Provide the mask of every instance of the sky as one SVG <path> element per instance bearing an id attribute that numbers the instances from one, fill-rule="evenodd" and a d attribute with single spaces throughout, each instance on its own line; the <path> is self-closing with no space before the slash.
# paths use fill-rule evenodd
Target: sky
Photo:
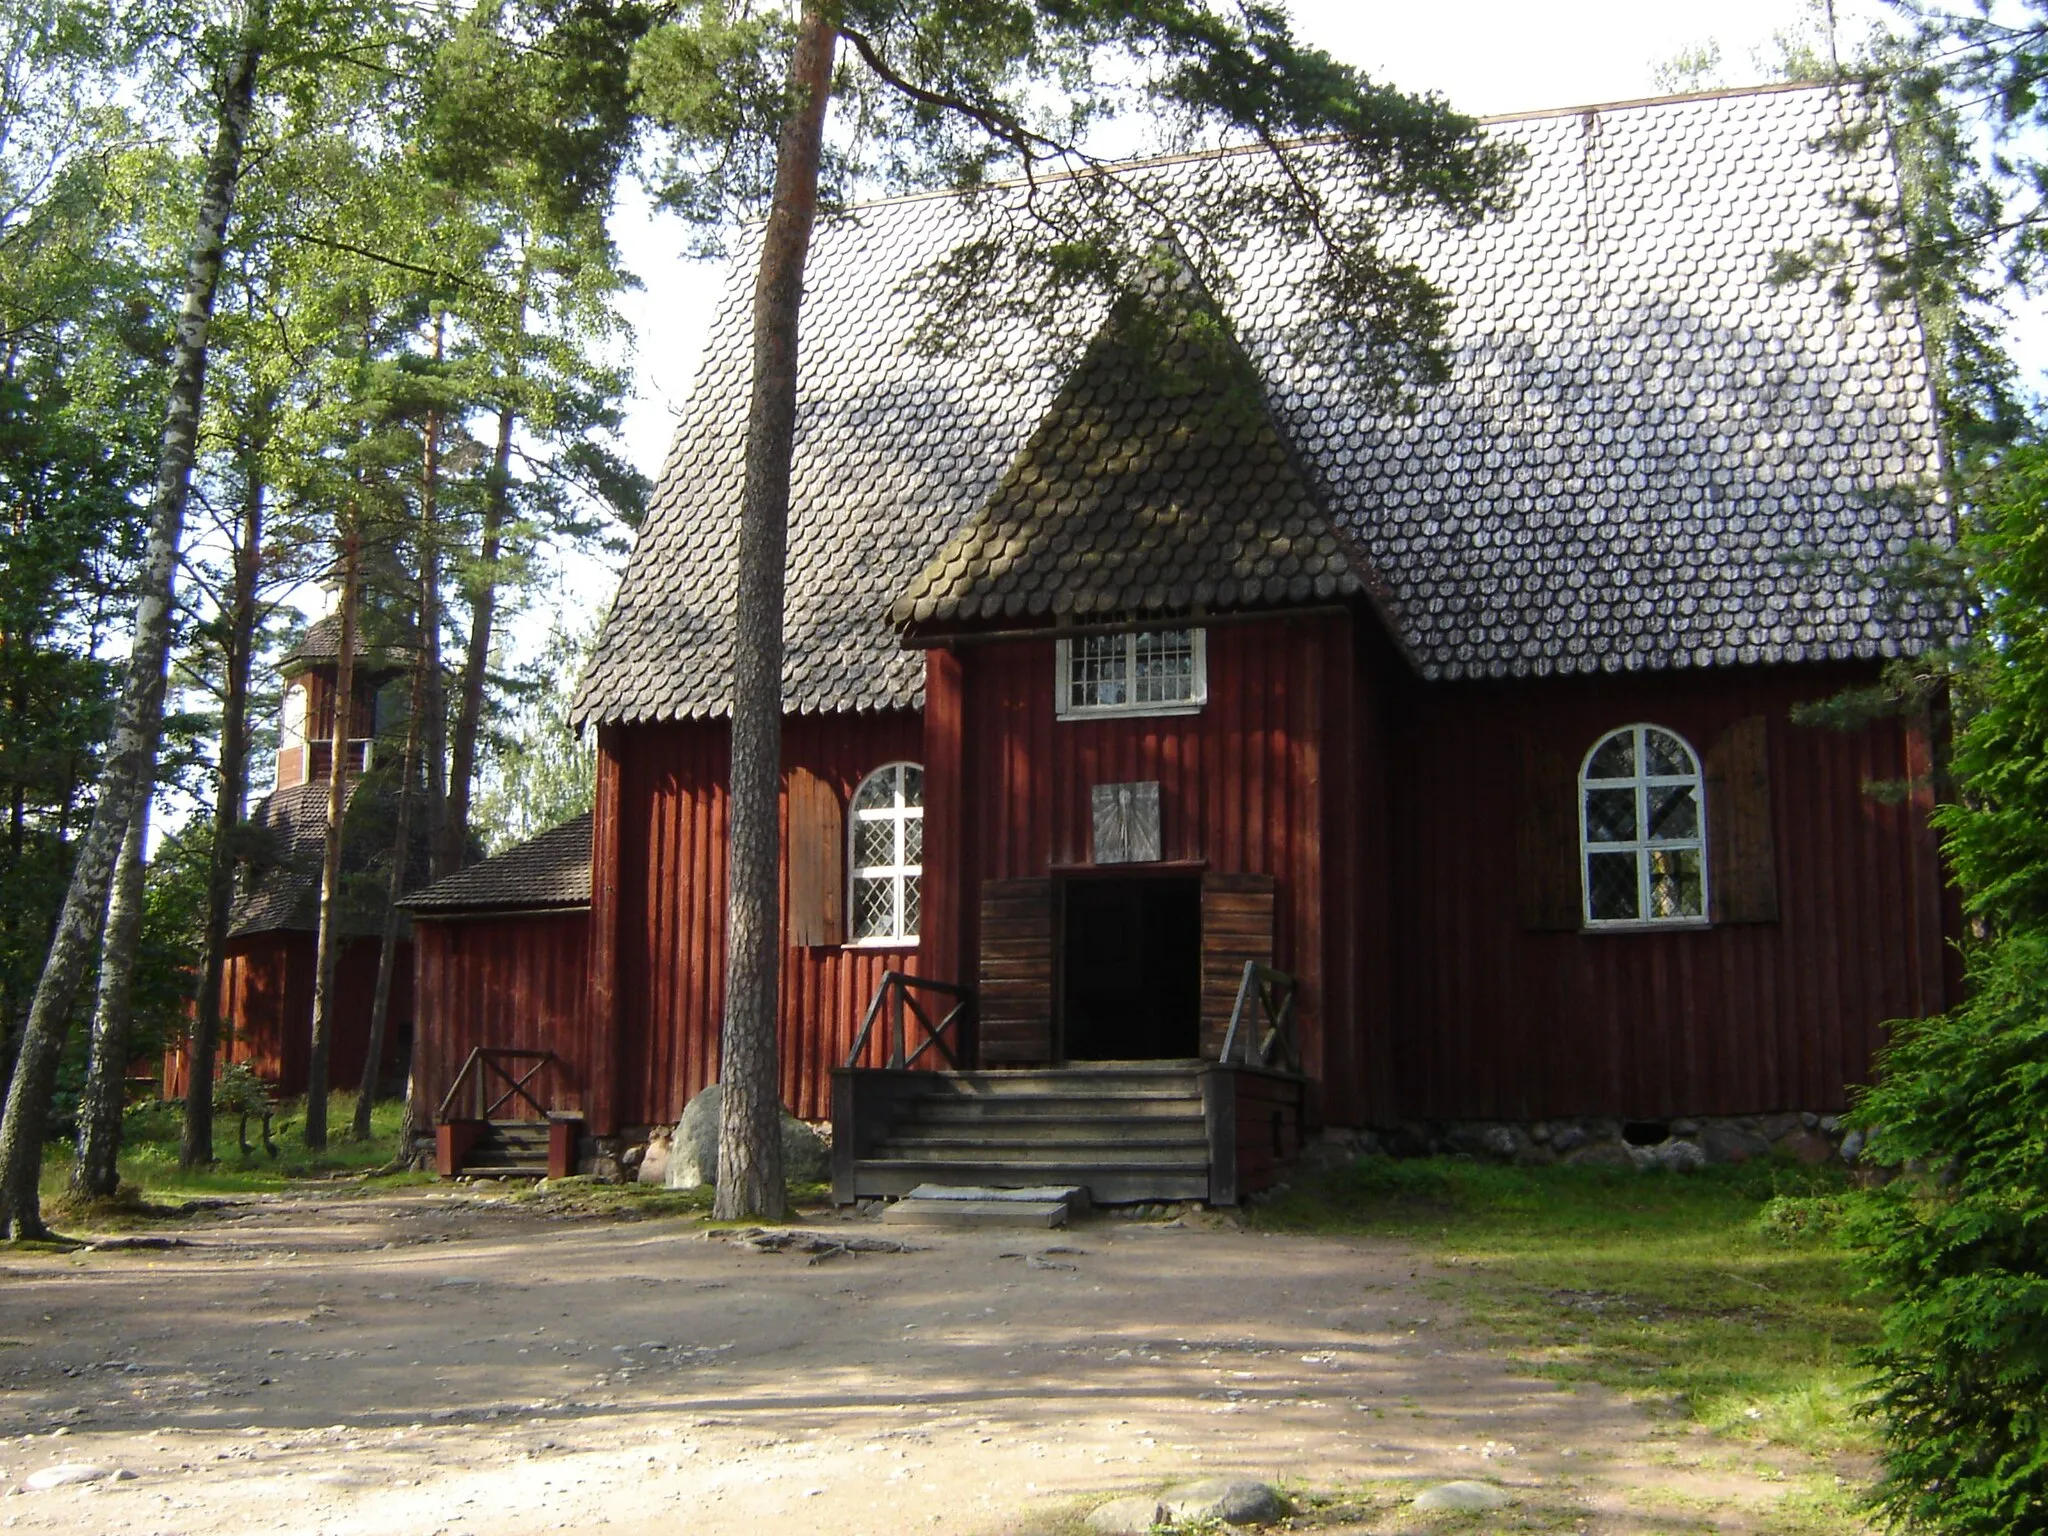
<path id="1" fill-rule="evenodd" d="M 1770 79 L 1775 35 L 1801 31 L 1818 40 L 1819 0 L 1717 0 L 1709 7 L 1664 0 L 1438 0 L 1433 5 L 1383 0 L 1292 0 L 1297 36 L 1374 77 L 1407 90 L 1437 92 L 1462 111 L 1484 116 L 1621 101 L 1660 93 L 1658 69 L 1699 44 L 1718 44 L 1720 64 L 1703 85 L 1740 86 Z M 625 451 L 644 473 L 656 476 L 694 377 L 714 304 L 727 276 L 724 267 L 685 259 L 686 234 L 675 217 L 654 211 L 636 190 L 621 201 L 612 229 L 627 264 L 645 285 L 624 306 L 636 337 L 631 353 L 638 383 L 625 430 Z M 523 652 L 538 644 L 554 612 L 574 617 L 605 607 L 616 582 L 616 566 L 590 558 L 570 557 L 559 567 L 559 593 L 534 605 L 514 626 L 514 644 Z M 1838 38 L 1845 57 L 1882 9 L 1881 0 L 1836 0 Z"/>

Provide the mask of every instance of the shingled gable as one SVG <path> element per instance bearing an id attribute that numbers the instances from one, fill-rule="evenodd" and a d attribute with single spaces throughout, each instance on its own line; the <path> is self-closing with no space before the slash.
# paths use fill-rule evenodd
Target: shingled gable
<path id="1" fill-rule="evenodd" d="M 400 905 L 423 919 L 482 913 L 561 910 L 587 907 L 591 900 L 592 816 L 588 811 L 511 848 L 451 875 L 402 900 Z"/>
<path id="2" fill-rule="evenodd" d="M 1183 267 L 1163 270 L 1148 292 L 1119 304 L 990 498 L 889 608 L 890 623 L 920 637 L 993 622 L 1060 623 L 1296 606 L 1358 595 L 1364 587 L 1265 398 L 1264 387 L 1214 304 Z"/>
<path id="3" fill-rule="evenodd" d="M 1527 150 L 1516 213 L 1468 230 L 1407 218 L 1389 224 L 1388 252 L 1417 261 L 1451 298 L 1449 383 L 1422 393 L 1410 414 L 1385 415 L 1298 345 L 1304 256 L 1279 242 L 1237 254 L 1228 316 L 1336 529 L 1387 583 L 1387 610 L 1422 676 L 1447 679 L 1877 657 L 1914 651 L 1948 632 L 1946 614 L 1884 589 L 1875 573 L 1918 541 L 1946 539 L 1947 519 L 1925 493 L 1938 467 L 1924 343 L 1912 307 L 1773 279 L 1780 255 L 1831 240 L 1858 249 L 1857 203 L 1892 200 L 1896 181 L 1884 138 L 1839 132 L 1865 106 L 1849 88 L 1802 85 L 1497 120 L 1492 129 Z M 807 273 L 801 396 L 792 486 L 784 703 L 795 712 L 919 707 L 923 656 L 900 647 L 886 610 L 995 494 L 1066 381 L 1045 367 L 1027 321 L 995 313 L 960 355 L 934 358 L 912 344 L 923 312 L 904 279 L 986 227 L 960 199 L 928 196 L 863 207 L 820 227 Z M 748 381 L 749 272 L 742 259 L 709 342 L 704 367 L 574 712 L 579 723 L 696 718 L 728 711 L 733 564 Z M 1167 199 L 1226 163 L 1227 156 L 1133 165 Z"/>

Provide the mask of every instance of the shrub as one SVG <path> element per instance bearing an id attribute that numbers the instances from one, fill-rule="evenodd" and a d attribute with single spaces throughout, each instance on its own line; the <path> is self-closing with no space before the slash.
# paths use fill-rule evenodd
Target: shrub
<path id="1" fill-rule="evenodd" d="M 1866 1357 L 1874 1371 L 1873 1396 L 1867 1404 L 1885 1439 L 1884 1475 L 1873 1497 L 1886 1517 L 1906 1529 L 1987 1535 L 2048 1529 L 2048 934 L 2025 930 L 1988 941 L 1973 959 L 1967 1003 L 1944 1017 L 1906 1026 L 1885 1059 L 1879 1083 L 1859 1104 L 1857 1118 L 1871 1128 L 1874 1159 L 1929 1171 L 1898 1180 L 1863 1200 L 1848 1229 L 1870 1275 L 1892 1298 L 1883 1315 L 1881 1343 Z"/>

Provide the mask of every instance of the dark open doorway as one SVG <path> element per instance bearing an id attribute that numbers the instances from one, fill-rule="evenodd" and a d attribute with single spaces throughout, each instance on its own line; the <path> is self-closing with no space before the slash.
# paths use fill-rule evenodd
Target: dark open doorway
<path id="1" fill-rule="evenodd" d="M 1200 948 L 1200 883 L 1196 879 L 1127 876 L 1103 878 L 1069 878 L 1065 883 L 1062 942 L 1062 1000 L 1063 1056 L 1069 1060 L 1128 1060 L 1196 1057 L 1199 1053 Z"/>

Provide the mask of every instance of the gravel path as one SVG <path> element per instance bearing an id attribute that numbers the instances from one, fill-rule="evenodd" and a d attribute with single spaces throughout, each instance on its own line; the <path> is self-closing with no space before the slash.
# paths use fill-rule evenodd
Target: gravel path
<path id="1" fill-rule="evenodd" d="M 1094 1499 L 1224 1470 L 1377 1501 L 1377 1514 L 1337 1529 L 1391 1531 L 1425 1527 L 1400 1501 L 1427 1483 L 1468 1477 L 1501 1482 L 1518 1503 L 1488 1528 L 1644 1532 L 1769 1529 L 1779 1525 L 1789 1463 L 1658 1420 L 1611 1394 L 1519 1376 L 1446 1306 L 1435 1269 L 1394 1244 L 1092 1219 L 1065 1233 L 933 1232 L 821 1218 L 812 1230 L 915 1242 L 906 1253 L 761 1252 L 683 1221 L 611 1222 L 442 1190 L 365 1198 L 255 1197 L 175 1226 L 188 1246 L 0 1257 L 0 1527 L 27 1532 L 507 1536 L 604 1526 L 719 1536 L 794 1530 L 844 1536 L 1051 1530 Z M 34 1471 L 80 1463 L 133 1473 L 127 1481 L 23 1491 Z"/>

